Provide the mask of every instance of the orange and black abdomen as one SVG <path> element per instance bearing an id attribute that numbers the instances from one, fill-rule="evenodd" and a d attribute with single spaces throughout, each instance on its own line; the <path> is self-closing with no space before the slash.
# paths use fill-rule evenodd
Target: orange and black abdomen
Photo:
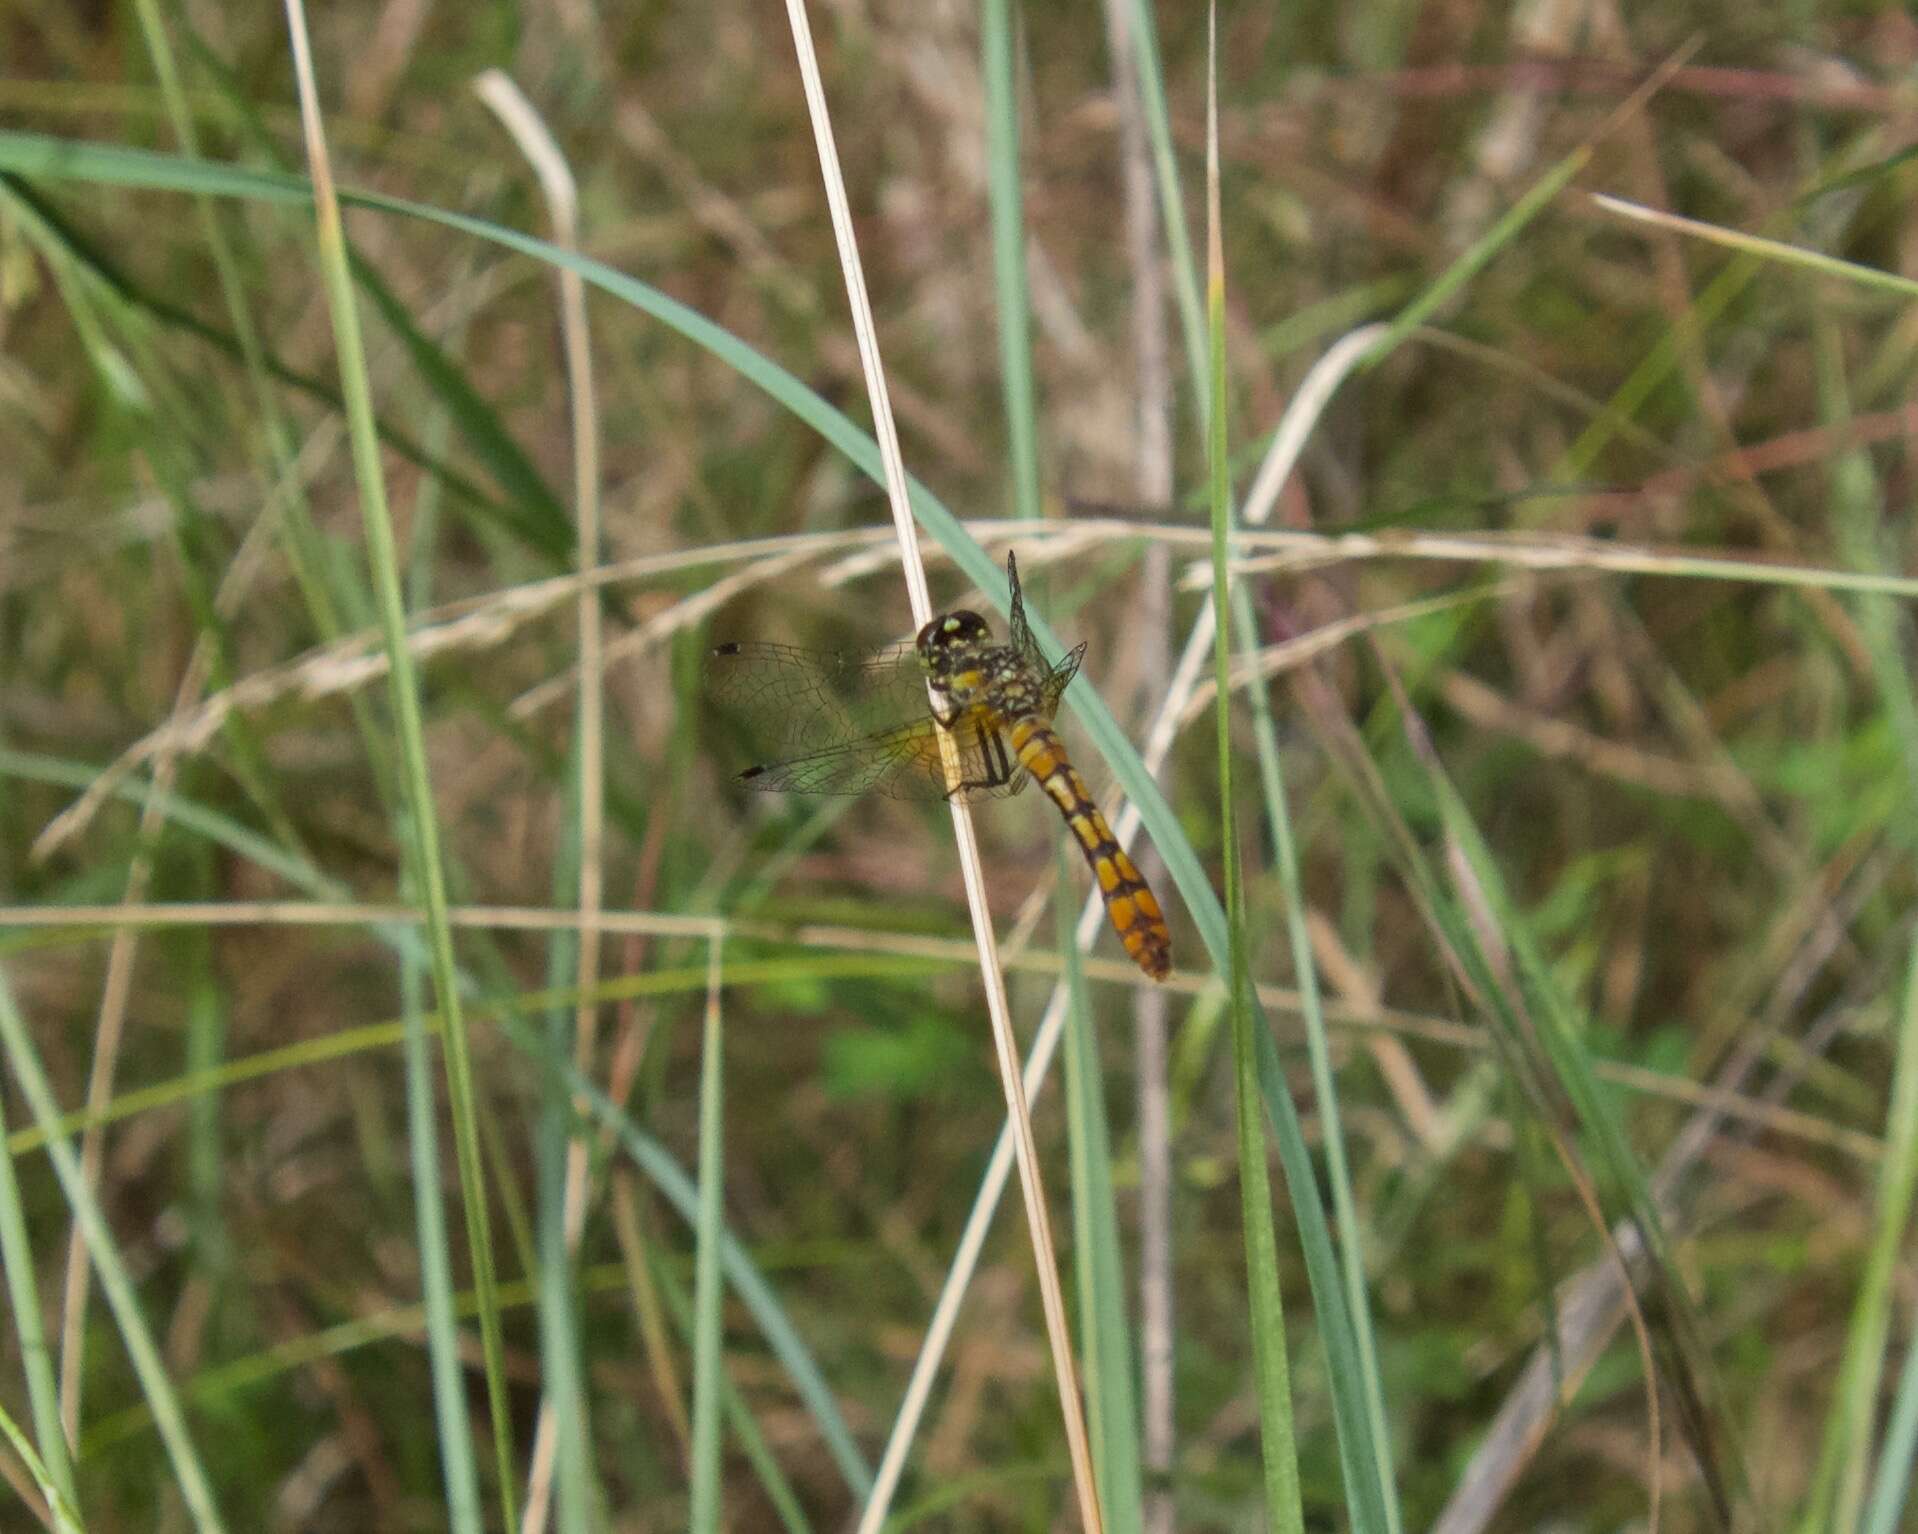
<path id="1" fill-rule="evenodd" d="M 1093 871 L 1113 925 L 1131 958 L 1154 980 L 1164 980 L 1171 970 L 1169 931 L 1159 905 L 1132 860 L 1117 841 L 1056 735 L 1036 718 L 1013 719 L 1008 732 L 1021 764 L 1035 777 L 1060 810 Z"/>

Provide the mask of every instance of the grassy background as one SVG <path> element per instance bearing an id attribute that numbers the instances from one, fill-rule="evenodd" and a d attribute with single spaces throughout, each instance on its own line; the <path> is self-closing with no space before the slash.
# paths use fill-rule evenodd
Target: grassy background
<path id="1" fill-rule="evenodd" d="M 1695 1384 L 1737 1527 L 1896 1526 L 1918 1278 L 1907 1237 L 1915 1049 L 1909 1004 L 1917 750 L 1897 587 L 1859 590 L 1911 564 L 1911 297 L 1629 224 L 1588 190 L 1913 277 L 1917 30 L 1899 8 L 1249 7 L 1221 24 L 1222 196 L 1231 434 L 1242 488 L 1305 372 L 1340 334 L 1393 317 L 1578 149 L 1577 175 L 1381 364 L 1346 383 L 1273 520 L 1296 532 L 1373 534 L 1343 563 L 1249 575 L 1262 642 L 1376 616 L 1272 685 L 1317 984 L 1325 996 L 1402 1527 L 1613 1529 L 1643 1518 L 1652 1479 L 1643 1369 L 1627 1328 L 1540 1422 L 1536 1452 L 1502 1462 L 1494 1422 L 1588 1267 L 1604 1271 L 1593 1214 L 1640 1208 L 1640 1185 L 1678 1153 L 1667 1249 L 1644 1289 L 1666 1361 L 1662 1513 L 1667 1528 L 1713 1527 L 1712 1499 L 1674 1421 Z M 503 1527 L 522 1501 L 545 1384 L 563 1405 L 560 1528 L 680 1529 L 698 1476 L 689 1412 L 717 1368 L 692 1341 L 694 1240 L 643 1145 L 691 1173 L 698 1156 L 708 947 L 696 928 L 635 921 L 608 936 L 598 1043 L 587 1072 L 624 1110 L 624 1140 L 596 1132 L 583 1231 L 562 1256 L 555 1146 L 571 1127 L 565 941 L 527 919 L 456 934 L 501 1336 L 489 1389 L 445 1082 L 402 1051 L 438 1005 L 426 945 L 372 907 L 414 900 L 405 784 L 310 208 L 251 194 L 210 202 L 124 182 L 27 174 L 0 183 L 0 965 L 24 1028 L 6 1036 L 11 1083 L 36 1056 L 70 1109 L 94 1071 L 120 1117 L 99 1142 L 104 1226 L 227 1527 Z M 725 785 L 753 746 L 697 683 L 700 646 L 715 636 L 865 647 L 909 627 L 874 486 L 738 368 L 615 298 L 591 299 L 605 599 L 608 908 L 725 919 L 723 1209 L 868 1464 L 876 1459 L 1001 1114 L 944 816 L 892 803 L 741 802 Z M 497 120 L 468 88 L 504 68 L 548 122 L 579 182 L 584 252 L 668 294 L 866 418 L 791 45 L 774 7 L 326 7 L 312 18 L 336 174 L 347 185 L 546 235 L 550 214 Z M 573 467 L 551 265 L 400 216 L 350 212 L 441 847 L 457 906 L 574 908 Z M 1018 542 L 1039 603 L 1120 719 L 1157 705 L 1152 648 L 1178 650 L 1203 598 L 1157 595 L 1151 549 L 1202 566 L 1205 444 L 1175 317 L 1175 506 L 1137 506 L 1135 361 L 1112 60 L 1089 7 L 1022 15 L 1017 90 L 1042 483 L 1068 523 L 1127 516 L 1080 543 Z M 988 521 L 1012 509 L 978 17 L 962 6 L 827 8 L 814 17 L 911 470 L 949 506 Z M 64 140 L 306 172 L 283 14 L 276 8 L 0 3 L 0 120 Z M 1259 1519 L 1261 1403 L 1251 1365 L 1229 1032 L 1188 913 L 1173 907 L 1171 1255 L 1179 1529 L 1246 1528 Z M 942 1529 L 1040 1528 L 1068 1515 L 1062 1441 L 1022 1223 L 1002 1218 L 895 1510 Z M 718 1466 L 729 1527 L 841 1527 L 861 1503 L 785 1348 L 729 1294 L 723 1374 L 733 1391 Z M 87 1310 L 73 1473 L 82 1526 L 209 1526 L 98 1293 Z M 57 1355 L 70 1196 L 18 1136 L 1 1408 L 45 1454 L 24 1296 L 35 1292 Z M 1132 1066 L 1137 991 L 1108 937 L 1089 971 L 1125 1276 L 1089 1306 L 1131 1339 L 1141 1160 Z M 1270 1013 L 1310 1140 L 1322 1134 L 1298 1009 L 1299 977 L 1251 751 L 1240 775 L 1252 973 L 1284 990 Z M 1350 1496 L 1290 1219 L 1280 1228 L 1306 1520 L 1342 1527 Z M 980 816 L 1002 931 L 1056 869 L 1055 822 L 1024 799 Z M 29 850 L 79 788 L 200 695 L 226 699 L 171 765 L 148 757 L 91 821 L 43 857 Z M 1171 138 L 1200 229 L 1204 13 L 1158 18 Z M 1222 863 L 1210 731 L 1174 746 L 1168 794 L 1205 868 Z M 166 923 L 122 946 L 123 1040 L 103 1034 L 112 930 L 93 908 L 137 896 Z M 1062 1230 L 1083 1152 L 1055 1098 L 1037 1113 Z M 1014 1015 L 1037 1015 L 1056 945 L 1040 915 Z M 1643 109 L 1608 120 L 1661 60 L 1698 47 Z M 1714 556 L 1822 572 L 1792 585 L 1703 565 Z M 157 770 L 177 808 L 142 828 L 139 797 Z M 467 1308 L 429 1347 L 422 1298 Z M 246 904 L 337 902 L 297 925 Z M 522 1489 L 504 1494 L 489 1398 Z"/>

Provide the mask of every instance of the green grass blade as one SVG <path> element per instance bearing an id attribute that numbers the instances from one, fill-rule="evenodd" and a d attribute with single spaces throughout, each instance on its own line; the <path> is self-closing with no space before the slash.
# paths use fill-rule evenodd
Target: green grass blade
<path id="1" fill-rule="evenodd" d="M 488 1208 L 476 1121 L 477 1102 L 447 910 L 449 904 L 432 786 L 426 757 L 423 715 L 406 628 L 395 534 L 387 505 L 378 438 L 339 203 L 332 194 L 302 17 L 297 7 L 289 7 L 289 20 L 310 157 L 320 175 L 313 188 L 319 263 L 335 344 L 369 565 L 389 668 L 389 694 L 399 741 L 401 799 L 408 830 L 410 877 L 425 910 L 435 986 L 444 1019 L 444 1062 L 469 1249 L 473 1268 L 502 1514 L 507 1534 L 517 1528 L 514 1457 Z"/>
<path id="2" fill-rule="evenodd" d="M 0 1043 L 34 1118 L 46 1138 L 46 1148 L 87 1247 L 134 1370 L 161 1437 L 187 1510 L 201 1534 L 219 1534 L 224 1527 L 165 1363 L 143 1317 L 135 1291 L 111 1231 L 85 1179 L 73 1149 L 54 1127 L 59 1114 L 56 1100 L 4 974 L 0 972 Z"/>
<path id="3" fill-rule="evenodd" d="M 1861 1463 L 1871 1444 L 1873 1407 L 1878 1399 L 1899 1257 L 1909 1253 L 1914 1196 L 1918 1194 L 1918 945 L 1914 945 L 1897 1025 L 1885 1157 L 1879 1169 L 1875 1230 L 1855 1306 L 1835 1417 L 1847 1418 L 1858 1437 Z M 1918 1440 L 1918 1345 L 1908 1345 L 1904 1375 L 1880 1451 L 1874 1487 L 1862 1518 L 1847 1520 L 1863 1529 L 1890 1528 L 1910 1481 L 1913 1457 Z"/>
<path id="4" fill-rule="evenodd" d="M 1306 907 L 1287 799 L 1278 734 L 1264 688 L 1249 689 L 1262 796 L 1286 913 L 1288 939 L 1304 1025 L 1325 1150 L 1327 1176 L 1339 1235 L 1338 1254 L 1364 1406 L 1377 1459 L 1376 1473 L 1382 1485 L 1393 1484 L 1394 1468 L 1366 1276 L 1364 1232 L 1352 1188 L 1316 968 L 1306 921 Z M 1259 638 L 1245 591 L 1234 590 L 1232 608 L 1241 647 L 1251 650 Z M 1389 1534 L 1398 1534 L 1400 1523 L 1397 1498 L 1386 1497 L 1383 1508 Z M 1342 1455 L 1349 1446 L 1341 1439 Z"/>
<path id="5" fill-rule="evenodd" d="M 71 1497 L 56 1484 L 48 1467 L 42 1460 L 31 1441 L 10 1414 L 0 1408 L 0 1436 L 4 1436 L 30 1474 L 53 1514 L 55 1534 L 85 1534 L 83 1523 Z"/>
<path id="6" fill-rule="evenodd" d="M 369 263 L 355 255 L 351 264 L 356 284 L 373 303 L 387 327 L 400 340 L 420 377 L 441 403 L 455 428 L 506 495 L 504 506 L 511 532 L 558 566 L 569 558 L 575 539 L 564 507 L 495 411 L 468 382 L 465 374 L 414 322 L 406 308 Z"/>
<path id="7" fill-rule="evenodd" d="M 1226 902 L 1229 1009 L 1235 1068 L 1235 1117 L 1256 1392 L 1259 1405 L 1266 1528 L 1296 1534 L 1303 1529 L 1286 1334 L 1272 1210 L 1265 1130 L 1252 1042 L 1253 1016 L 1242 865 L 1233 785 L 1230 666 L 1233 629 L 1228 571 L 1231 522 L 1224 318 L 1225 288 L 1218 176 L 1216 94 L 1216 11 L 1212 13 L 1214 44 L 1209 78 L 1207 156 L 1208 483 L 1212 529 L 1216 738 L 1220 821 Z"/>
<path id="8" fill-rule="evenodd" d="M 986 0 L 981 13 L 983 83 L 985 92 L 986 155 L 1003 391 L 1007 419 L 1013 514 L 1023 520 L 1036 520 L 1041 514 L 1036 399 L 1032 362 L 1025 261 L 1026 247 L 1020 175 L 1020 131 L 1013 71 L 1012 0 Z"/>
<path id="9" fill-rule="evenodd" d="M 71 1503 L 78 1500 L 60 1414 L 57 1379 L 46 1340 L 31 1243 L 11 1154 L 0 1153 L 0 1266 L 4 1267 L 7 1292 L 27 1387 L 37 1453 L 30 1446 L 24 1458 L 40 1466 L 35 1478 L 49 1491 Z M 0 1138 L 6 1135 L 4 1097 L 0 1095 Z"/>
<path id="10" fill-rule="evenodd" d="M 422 1301 L 428 1344 L 427 1352 L 448 1525 L 457 1534 L 480 1534 L 484 1523 L 458 1334 L 457 1285 L 452 1272 L 445 1209 L 437 1191 L 442 1179 L 439 1153 L 433 1053 L 428 1034 L 423 979 L 424 953 L 400 954 L 403 1013 L 403 1055 L 409 1154 L 412 1173 Z"/>
<path id="11" fill-rule="evenodd" d="M 1572 151 L 1535 183 L 1495 223 L 1454 259 L 1425 290 L 1414 297 L 1391 323 L 1387 332 L 1368 350 L 1362 366 L 1374 366 L 1398 347 L 1409 333 L 1424 322 L 1489 263 L 1497 253 L 1511 243 L 1524 228 L 1555 199 L 1592 157 L 1588 146 Z"/>
<path id="12" fill-rule="evenodd" d="M 1493 1019 L 1504 1033 L 1505 1057 L 1519 1069 L 1535 1104 L 1550 1104 L 1562 1092 L 1594 1152 L 1593 1168 L 1616 1213 L 1629 1217 L 1645 1245 L 1651 1284 L 1657 1296 L 1663 1335 L 1676 1347 L 1674 1389 L 1689 1397 L 1695 1384 L 1709 1392 L 1704 1405 L 1721 1417 L 1695 1311 L 1680 1274 L 1644 1167 L 1633 1150 L 1612 1100 L 1597 1082 L 1576 1011 L 1541 949 L 1530 919 L 1515 906 L 1488 846 L 1455 788 L 1434 760 L 1427 768 L 1446 835 L 1464 858 L 1514 963 L 1530 1029 L 1501 1004 L 1494 966 L 1469 935 L 1463 918 L 1454 923 L 1455 939 L 1473 949 L 1474 978 L 1490 1002 Z M 1729 1522 L 1732 1489 L 1721 1483 L 1718 1460 L 1706 1454 L 1707 1445 L 1695 1440 L 1692 1445 L 1722 1521 Z M 1689 1436 L 1705 1431 L 1706 1423 L 1683 1411 L 1679 1418 Z M 1745 1479 L 1737 1459 L 1730 1461 L 1741 1488 Z"/>
<path id="13" fill-rule="evenodd" d="M 1202 417 L 1208 408 L 1206 324 L 1195 260 L 1181 193 L 1161 64 L 1155 18 L 1150 0 L 1131 0 L 1133 49 L 1140 90 L 1140 103 L 1152 152 L 1162 218 L 1196 410 Z"/>
<path id="14" fill-rule="evenodd" d="M 727 1424 L 755 1472 L 768 1499 L 790 1534 L 810 1534 L 811 1527 L 800 1501 L 779 1466 L 747 1404 L 722 1369 L 720 1376 Z M 662 1297 L 676 1327 L 690 1345 L 693 1334 L 693 1304 L 653 1248 L 648 1248 L 644 1260 L 650 1265 L 655 1291 Z"/>
<path id="15" fill-rule="evenodd" d="M 565 1216 L 568 1155 L 577 1121 L 557 1081 L 548 1076 L 540 1096 L 540 1111 L 534 1132 L 538 1205 L 536 1263 L 544 1403 L 553 1421 L 555 1518 L 560 1534 L 585 1534 L 596 1495 L 589 1450 L 591 1442 L 573 1252 L 568 1247 Z M 577 895 L 580 857 L 580 810 L 583 787 L 581 738 L 577 730 L 566 777 L 567 787 L 552 881 L 555 908 L 563 908 Z M 547 945 L 546 973 L 549 991 L 557 993 L 578 975 L 578 936 L 572 930 L 559 930 Z M 562 1002 L 545 1008 L 545 1042 L 553 1058 L 573 1058 L 575 1051 L 576 1009 Z"/>
<path id="16" fill-rule="evenodd" d="M 1068 998 L 1065 1038 L 1065 1091 L 1072 1185 L 1073 1253 L 1080 1305 L 1081 1346 L 1089 1432 L 1105 1526 L 1113 1534 L 1138 1534 L 1144 1500 L 1133 1352 L 1104 1094 L 1104 1080 L 1076 932 L 1077 914 L 1068 901 L 1057 900 L 1059 949 L 1064 959 Z M 1068 854 L 1062 843 L 1054 848 L 1059 888 L 1070 888 Z"/>
<path id="17" fill-rule="evenodd" d="M 1892 1534 L 1905 1525 L 1903 1515 L 1913 1477 L 1914 1460 L 1918 1460 L 1918 1343 L 1907 1344 L 1904 1365 L 1881 1450 L 1874 1486 L 1861 1527 L 1861 1534 Z"/>
<path id="18" fill-rule="evenodd" d="M 695 1229 L 696 1239 L 693 1346 L 692 1475 L 690 1527 L 694 1534 L 717 1534 L 721 1524 L 720 1407 L 725 1377 L 721 1343 L 721 1283 L 723 1144 L 723 1011 L 716 991 L 708 996 L 702 1044 L 699 1147 L 699 1186 Z M 715 971 L 719 955 L 712 955 Z"/>
<path id="19" fill-rule="evenodd" d="M 1876 1417 L 1890 1339 L 1894 1284 L 1900 1257 L 1907 1249 L 1914 1195 L 1918 1193 L 1918 945 L 1913 945 L 1904 996 L 1898 1008 L 1885 1156 L 1877 1180 L 1874 1228 L 1855 1297 L 1816 1470 L 1802 1512 L 1801 1529 L 1859 1527 L 1865 1500 Z M 1907 785 L 1902 822 L 1887 829 L 1909 849 L 1918 843 L 1909 813 L 1918 787 L 1918 719 L 1911 696 L 1912 681 L 1904 660 L 1907 624 L 1899 607 L 1881 596 L 1854 597 L 1883 708 L 1899 747 Z M 1841 544 L 1851 564 L 1877 571 L 1888 562 L 1880 511 L 1886 497 L 1867 451 L 1855 449 L 1835 456 L 1828 469 L 1829 501 Z M 1852 416 L 1841 338 L 1828 318 L 1814 317 L 1814 355 L 1823 417 L 1828 427 L 1842 431 Z"/>

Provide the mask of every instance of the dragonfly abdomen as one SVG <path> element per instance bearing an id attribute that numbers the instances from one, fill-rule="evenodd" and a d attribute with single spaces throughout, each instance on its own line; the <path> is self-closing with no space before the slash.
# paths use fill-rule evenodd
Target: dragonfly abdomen
<path id="1" fill-rule="evenodd" d="M 1171 968 L 1169 931 L 1159 904 L 1131 859 L 1121 847 L 1056 734 L 1039 718 L 1028 716 L 1012 720 L 1007 731 L 1020 761 L 1058 806 L 1094 874 L 1111 921 L 1130 957 L 1153 979 L 1165 979 Z"/>

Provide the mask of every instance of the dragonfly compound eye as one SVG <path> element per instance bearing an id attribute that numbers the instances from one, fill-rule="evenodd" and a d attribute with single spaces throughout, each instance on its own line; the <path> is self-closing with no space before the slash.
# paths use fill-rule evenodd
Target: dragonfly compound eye
<path id="1" fill-rule="evenodd" d="M 990 640 L 990 630 L 984 619 L 976 613 L 966 610 L 958 610 L 933 619 L 922 628 L 917 639 L 917 647 L 922 658 L 930 667 L 959 652 L 974 649 Z"/>

